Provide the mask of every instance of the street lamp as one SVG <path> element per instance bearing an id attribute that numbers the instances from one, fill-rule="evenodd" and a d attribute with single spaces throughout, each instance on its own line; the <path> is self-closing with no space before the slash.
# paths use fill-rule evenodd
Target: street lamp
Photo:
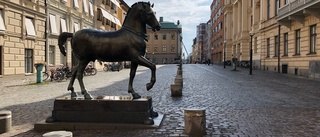
<path id="1" fill-rule="evenodd" d="M 250 32 L 250 68 L 249 75 L 252 75 L 252 66 L 253 68 L 252 63 L 252 38 L 254 34 L 253 32 Z"/>
<path id="2" fill-rule="evenodd" d="M 226 68 L 226 43 L 227 41 L 225 39 L 224 44 L 224 68 Z"/>

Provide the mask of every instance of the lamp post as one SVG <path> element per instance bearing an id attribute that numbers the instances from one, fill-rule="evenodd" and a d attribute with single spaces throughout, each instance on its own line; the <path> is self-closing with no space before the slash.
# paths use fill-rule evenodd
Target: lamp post
<path id="1" fill-rule="evenodd" d="M 227 41 L 225 39 L 224 44 L 224 58 L 223 65 L 224 63 L 224 68 L 226 68 L 226 43 Z"/>
<path id="2" fill-rule="evenodd" d="M 252 38 L 254 34 L 251 32 L 250 33 L 250 68 L 249 75 L 252 75 L 252 66 L 253 68 L 252 63 Z"/>

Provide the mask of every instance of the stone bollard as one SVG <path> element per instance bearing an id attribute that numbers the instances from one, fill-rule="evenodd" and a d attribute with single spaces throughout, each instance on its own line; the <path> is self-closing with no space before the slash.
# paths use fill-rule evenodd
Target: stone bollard
<path id="1" fill-rule="evenodd" d="M 184 75 L 181 73 L 184 71 L 180 70 L 177 70 L 177 75 L 182 75 L 180 76 Z"/>
<path id="2" fill-rule="evenodd" d="M 171 96 L 174 97 L 181 97 L 182 95 L 182 86 L 177 84 L 172 84 L 171 87 Z"/>
<path id="3" fill-rule="evenodd" d="M 185 133 L 192 136 L 202 136 L 206 134 L 206 124 L 205 109 L 185 109 L 184 111 L 185 129 Z"/>
<path id="4" fill-rule="evenodd" d="M 182 85 L 180 86 L 183 87 L 183 80 L 181 76 L 177 75 L 175 79 L 174 83 L 178 85 Z"/>
<path id="5" fill-rule="evenodd" d="M 12 115 L 11 111 L 0 111 L 0 134 L 10 131 L 12 126 Z"/>
<path id="6" fill-rule="evenodd" d="M 43 133 L 43 137 L 72 137 L 73 136 L 72 132 L 68 131 L 51 131 L 53 132 L 48 132 L 44 134 Z"/>

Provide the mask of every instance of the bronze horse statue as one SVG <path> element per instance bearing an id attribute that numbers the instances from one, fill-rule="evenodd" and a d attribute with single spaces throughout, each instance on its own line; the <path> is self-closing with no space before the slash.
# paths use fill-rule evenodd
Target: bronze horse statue
<path id="1" fill-rule="evenodd" d="M 96 60 L 112 62 L 123 61 L 131 61 L 130 80 L 129 78 L 128 92 L 132 94 L 134 100 L 142 97 L 139 94 L 135 92 L 132 86 L 138 65 L 141 65 L 149 68 L 152 74 L 150 82 L 146 84 L 147 90 L 150 90 L 156 82 L 156 66 L 151 62 L 144 57 L 146 50 L 146 43 L 147 39 L 146 30 L 146 25 L 149 25 L 153 31 L 160 30 L 161 27 L 152 9 L 154 7 L 148 2 L 137 2 L 131 6 L 123 23 L 122 28 L 116 31 L 110 32 L 105 32 L 97 30 L 89 29 L 83 29 L 73 33 L 64 32 L 60 34 L 58 41 L 59 48 L 61 53 L 66 57 L 66 53 L 64 45 L 68 38 L 72 38 L 71 41 L 71 46 L 74 57 L 78 59 L 78 65 L 74 69 L 70 82 L 68 86 L 68 90 L 71 90 L 71 98 L 77 98 L 78 96 L 74 90 L 73 86 L 76 76 L 80 84 L 81 92 L 84 96 L 85 99 L 93 99 L 93 97 L 89 94 L 85 88 L 83 81 L 83 72 L 88 63 Z"/>

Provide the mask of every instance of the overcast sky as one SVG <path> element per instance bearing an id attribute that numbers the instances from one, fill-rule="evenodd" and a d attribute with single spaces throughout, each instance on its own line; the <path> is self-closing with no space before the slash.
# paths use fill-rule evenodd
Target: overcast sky
<path id="1" fill-rule="evenodd" d="M 159 21 L 159 17 L 164 17 L 164 21 L 168 21 L 172 22 L 177 23 L 177 20 L 180 20 L 180 25 L 181 23 L 182 27 L 183 42 L 187 49 L 189 54 L 192 52 L 192 48 L 193 40 L 196 36 L 196 26 L 200 24 L 201 23 L 206 23 L 210 18 L 210 6 L 212 2 L 212 0 L 150 0 L 150 3 L 154 3 L 154 7 L 153 9 Z M 139 0 L 124 0 L 130 7 L 136 2 L 141 1 Z M 185 53 L 184 49 L 183 50 Z"/>

